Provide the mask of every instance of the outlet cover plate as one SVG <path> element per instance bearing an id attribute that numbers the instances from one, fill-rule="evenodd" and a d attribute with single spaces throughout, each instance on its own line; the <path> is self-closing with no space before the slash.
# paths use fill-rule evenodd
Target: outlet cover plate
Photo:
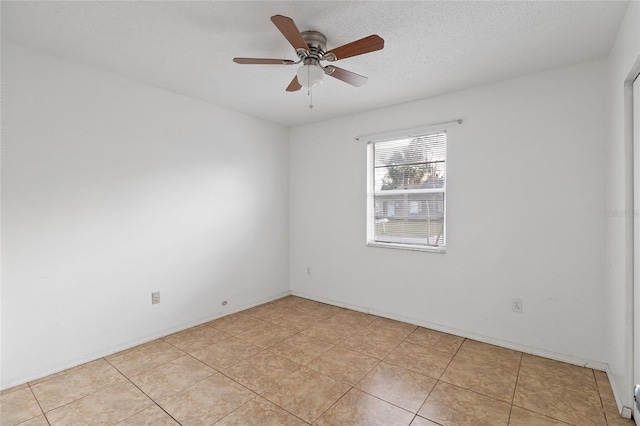
<path id="1" fill-rule="evenodd" d="M 522 300 L 520 299 L 512 299 L 512 311 L 518 313 L 522 313 Z"/>

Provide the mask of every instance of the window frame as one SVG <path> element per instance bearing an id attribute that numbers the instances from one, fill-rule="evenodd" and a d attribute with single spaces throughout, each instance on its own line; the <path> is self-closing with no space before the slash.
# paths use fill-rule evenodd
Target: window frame
<path id="1" fill-rule="evenodd" d="M 415 190 L 416 189 L 385 190 L 384 193 L 388 195 L 396 194 L 429 193 L 443 193 L 443 236 L 444 244 L 440 246 L 432 246 L 424 244 L 419 244 L 379 241 L 375 240 L 375 197 L 376 193 L 375 188 L 375 145 L 378 143 L 402 139 L 412 139 L 431 135 L 445 133 L 445 168 L 448 161 L 448 156 L 449 134 L 446 128 L 430 128 L 428 129 L 420 129 L 387 135 L 386 137 L 376 138 L 367 141 L 367 193 L 366 226 L 366 246 L 438 253 L 446 253 L 448 236 L 447 231 L 447 178 L 446 173 L 443 188 L 435 188 Z M 378 195 L 383 191 L 378 191 Z"/>

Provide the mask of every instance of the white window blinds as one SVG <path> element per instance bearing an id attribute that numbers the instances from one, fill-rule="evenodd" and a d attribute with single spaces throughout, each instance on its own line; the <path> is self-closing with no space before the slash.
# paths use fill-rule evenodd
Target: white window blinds
<path id="1" fill-rule="evenodd" d="M 393 246 L 421 249 L 430 248 L 443 250 L 445 246 L 445 206 L 446 184 L 446 131 L 409 137 L 369 143 L 369 195 L 368 199 L 371 204 L 368 209 L 368 243 L 374 245 L 387 244 Z"/>

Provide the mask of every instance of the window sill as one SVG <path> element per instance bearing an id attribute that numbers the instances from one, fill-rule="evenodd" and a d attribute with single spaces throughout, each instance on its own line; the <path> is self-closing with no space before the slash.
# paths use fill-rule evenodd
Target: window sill
<path id="1" fill-rule="evenodd" d="M 370 241 L 365 244 L 369 247 L 374 247 L 407 250 L 415 251 L 430 252 L 444 254 L 446 253 L 446 247 L 442 247 L 422 246 L 406 244 L 394 243 L 389 243 Z"/>

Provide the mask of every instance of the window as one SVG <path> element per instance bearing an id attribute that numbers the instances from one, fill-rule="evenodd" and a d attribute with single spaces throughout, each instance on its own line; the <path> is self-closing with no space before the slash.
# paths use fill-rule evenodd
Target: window
<path id="1" fill-rule="evenodd" d="M 446 142 L 446 132 L 437 132 L 402 138 L 391 139 L 368 143 L 368 178 L 367 245 L 444 252 L 445 246 Z"/>

